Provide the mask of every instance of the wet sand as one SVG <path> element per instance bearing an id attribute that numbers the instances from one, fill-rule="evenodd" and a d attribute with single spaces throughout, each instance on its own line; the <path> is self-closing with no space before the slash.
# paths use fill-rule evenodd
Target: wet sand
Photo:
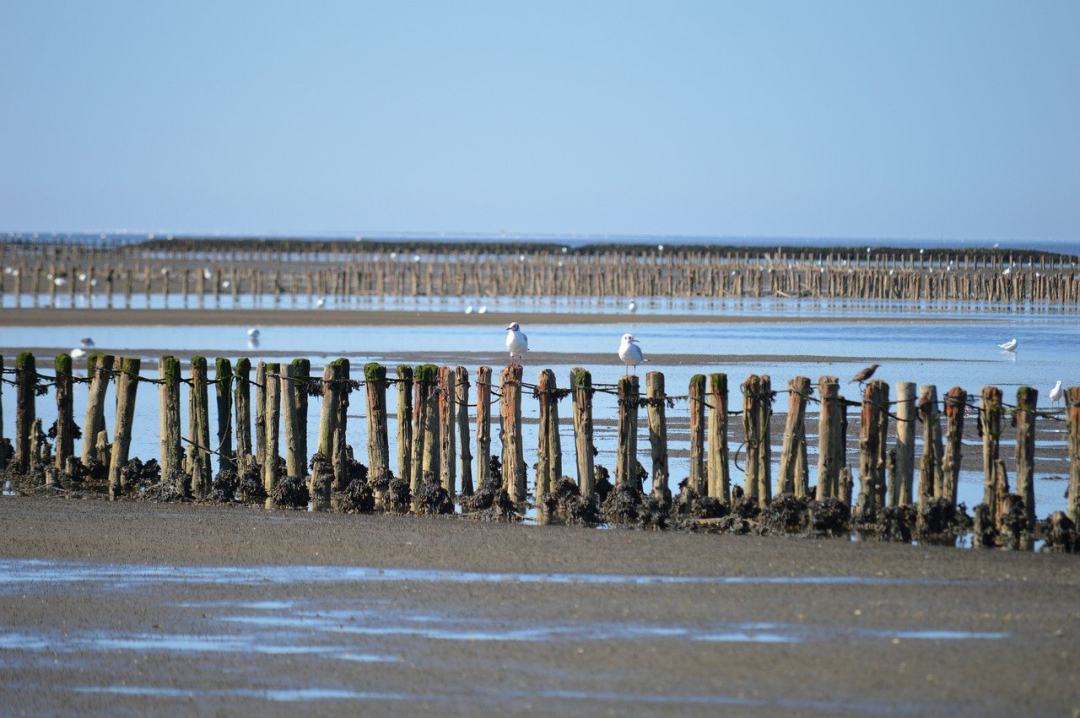
<path id="1" fill-rule="evenodd" d="M 482 315 L 443 311 L 373 310 L 319 310 L 282 308 L 271 309 L 93 309 L 41 308 L 5 309 L 0 316 L 0 326 L 158 326 L 185 325 L 270 326 L 338 326 L 343 325 L 366 326 L 504 326 L 511 321 L 522 320 L 522 313 L 490 312 Z M 716 323 L 739 324 L 775 323 L 837 323 L 954 324 L 972 321 L 968 319 L 929 316 L 899 317 L 883 314 L 871 316 L 810 316 L 725 314 L 720 310 L 713 314 L 657 314 L 639 313 L 632 315 L 635 323 Z M 530 324 L 588 324 L 605 323 L 631 316 L 623 313 L 534 312 L 526 315 Z"/>
<path id="2" fill-rule="evenodd" d="M 810 540 L 483 524 L 457 519 L 268 512 L 252 508 L 3 497 L 0 501 L 0 705 L 20 714 L 258 713 L 501 715 L 669 715 L 1068 715 L 1079 706 L 1080 563 L 1072 556 Z"/>

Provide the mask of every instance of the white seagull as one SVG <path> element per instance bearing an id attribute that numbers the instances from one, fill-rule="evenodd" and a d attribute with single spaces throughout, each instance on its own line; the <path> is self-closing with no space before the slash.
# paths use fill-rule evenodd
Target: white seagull
<path id="1" fill-rule="evenodd" d="M 85 356 L 87 352 L 80 348 L 74 348 L 70 353 L 70 357 L 75 360 L 79 359 Z"/>
<path id="2" fill-rule="evenodd" d="M 326 302 L 326 298 L 319 298 L 315 303 L 315 307 L 320 309 L 324 307 Z"/>
<path id="3" fill-rule="evenodd" d="M 1009 352 L 1015 351 L 1018 345 L 1018 341 L 1015 337 L 1005 342 L 997 345 L 1003 350 Z"/>
<path id="4" fill-rule="evenodd" d="M 636 302 L 637 301 L 631 300 L 630 301 L 627 308 L 630 313 L 632 313 L 636 312 L 637 307 Z"/>
<path id="5" fill-rule="evenodd" d="M 506 328 L 506 335 L 505 344 L 510 354 L 511 365 L 517 357 L 519 365 L 522 355 L 529 350 L 527 336 L 521 331 L 518 322 L 511 322 Z"/>
<path id="6" fill-rule="evenodd" d="M 261 331 L 257 328 L 250 328 L 247 332 L 247 336 L 252 339 L 258 339 Z"/>
<path id="7" fill-rule="evenodd" d="M 644 361 L 643 353 L 635 338 L 629 333 L 625 333 L 622 337 L 618 352 L 619 357 L 626 367 L 626 376 L 630 375 L 632 366 L 636 374 L 636 366 Z"/>
<path id="8" fill-rule="evenodd" d="M 1063 395 L 1062 380 L 1058 379 L 1048 395 L 1052 403 L 1055 404 L 1060 401 Z"/>

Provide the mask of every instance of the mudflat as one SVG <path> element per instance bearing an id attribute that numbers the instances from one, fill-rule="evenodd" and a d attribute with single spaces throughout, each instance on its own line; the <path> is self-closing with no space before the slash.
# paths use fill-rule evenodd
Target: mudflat
<path id="1" fill-rule="evenodd" d="M 252 507 L 7 497 L 0 501 L 0 706 L 12 714 L 315 714 L 572 715 L 1070 715 L 1079 707 L 1080 565 L 1073 556 L 773 537 L 728 536 L 477 523 L 466 519 L 270 512 Z"/>

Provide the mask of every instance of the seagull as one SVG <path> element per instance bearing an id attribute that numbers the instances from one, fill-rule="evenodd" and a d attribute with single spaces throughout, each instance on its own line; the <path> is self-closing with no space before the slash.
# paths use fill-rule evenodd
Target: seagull
<path id="1" fill-rule="evenodd" d="M 855 374 L 849 383 L 858 383 L 861 385 L 872 377 L 876 371 L 881 365 L 876 363 L 874 363 Z"/>
<path id="2" fill-rule="evenodd" d="M 261 331 L 257 328 L 250 328 L 247 332 L 248 337 L 253 340 L 258 340 Z"/>
<path id="3" fill-rule="evenodd" d="M 1005 342 L 997 345 L 1003 350 L 1009 352 L 1015 351 L 1018 345 L 1018 341 L 1015 337 Z"/>
<path id="4" fill-rule="evenodd" d="M 83 348 L 91 348 L 95 346 L 94 340 L 90 337 L 85 337 L 80 339 L 80 343 Z"/>
<path id="5" fill-rule="evenodd" d="M 634 300 L 630 300 L 630 301 L 627 308 L 630 313 L 635 313 L 637 308 L 636 302 Z"/>
<path id="6" fill-rule="evenodd" d="M 1062 380 L 1058 379 L 1048 395 L 1052 403 L 1055 404 L 1061 400 L 1063 394 L 1062 385 Z"/>
<path id="7" fill-rule="evenodd" d="M 516 355 L 519 365 L 521 356 L 529 350 L 527 336 L 521 331 L 518 322 L 511 322 L 506 328 L 506 337 L 505 344 L 510 354 L 511 364 L 513 364 Z"/>
<path id="8" fill-rule="evenodd" d="M 319 298 L 315 303 L 315 307 L 320 309 L 324 307 L 326 302 L 326 298 Z"/>
<path id="9" fill-rule="evenodd" d="M 479 315 L 480 314 L 486 314 L 487 310 L 487 309 L 486 305 L 481 305 L 478 310 Z"/>
<path id="10" fill-rule="evenodd" d="M 631 367 L 634 367 L 634 373 L 636 373 L 636 366 L 644 361 L 643 353 L 641 349 L 633 335 L 629 333 L 625 333 L 622 337 L 618 352 L 619 357 L 626 367 L 626 376 L 631 375 Z"/>
<path id="11" fill-rule="evenodd" d="M 474 308 L 472 305 L 468 305 L 465 309 L 465 314 L 471 314 L 474 312 Z"/>
<path id="12" fill-rule="evenodd" d="M 81 358 L 86 355 L 86 351 L 80 348 L 74 348 L 70 353 L 71 358 L 76 360 Z"/>

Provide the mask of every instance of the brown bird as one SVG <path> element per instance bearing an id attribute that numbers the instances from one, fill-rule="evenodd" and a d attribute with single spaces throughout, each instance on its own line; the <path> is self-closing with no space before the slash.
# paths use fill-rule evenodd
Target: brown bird
<path id="1" fill-rule="evenodd" d="M 874 363 L 855 374 L 851 381 L 848 383 L 859 383 L 860 385 L 871 378 L 875 374 L 876 369 L 880 367 L 880 364 Z"/>

